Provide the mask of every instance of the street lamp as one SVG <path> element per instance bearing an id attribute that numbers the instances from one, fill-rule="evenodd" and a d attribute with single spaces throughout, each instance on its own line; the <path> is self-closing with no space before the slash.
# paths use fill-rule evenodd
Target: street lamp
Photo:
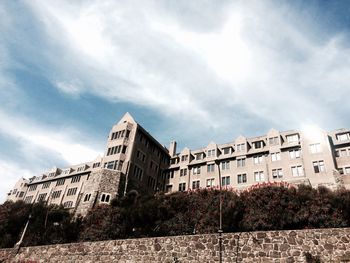
<path id="1" fill-rule="evenodd" d="M 220 162 L 219 160 L 215 160 L 215 164 L 216 163 L 218 167 L 219 183 L 219 231 L 218 229 L 219 237 L 219 262 L 221 263 L 222 261 L 222 232 L 223 234 L 222 225 L 222 182 L 220 166 Z"/>

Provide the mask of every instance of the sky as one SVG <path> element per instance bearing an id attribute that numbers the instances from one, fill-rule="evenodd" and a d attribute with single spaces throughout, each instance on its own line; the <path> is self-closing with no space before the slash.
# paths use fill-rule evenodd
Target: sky
<path id="1" fill-rule="evenodd" d="M 210 142 L 223 143 L 232 141 L 240 135 L 248 137 L 262 135 L 272 128 L 280 130 L 299 129 L 305 125 L 316 125 L 326 130 L 349 128 L 350 62 L 350 1 L 271 1 L 267 0 L 229 1 L 205 0 L 199 1 L 131 0 L 127 1 L 75 0 L 44 1 L 34 0 L 0 1 L 0 204 L 4 201 L 8 192 L 19 178 L 38 175 L 55 166 L 62 167 L 92 160 L 99 154 L 103 154 L 109 130 L 127 111 L 162 144 L 167 145 L 175 139 L 180 149 L 187 147 L 194 149 L 204 147 Z"/>

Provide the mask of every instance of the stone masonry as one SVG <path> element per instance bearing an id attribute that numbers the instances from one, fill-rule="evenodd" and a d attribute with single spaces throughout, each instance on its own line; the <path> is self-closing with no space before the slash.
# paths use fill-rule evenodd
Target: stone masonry
<path id="1" fill-rule="evenodd" d="M 0 262 L 82 262 L 86 263 L 93 262 L 117 262 L 121 263 L 142 262 L 161 262 L 165 263 L 176 262 L 219 262 L 219 241 L 218 234 L 209 234 L 205 235 L 196 235 L 150 238 L 119 240 L 53 245 L 21 248 L 17 255 L 15 249 L 0 249 Z M 283 231 L 232 233 L 223 234 L 222 241 L 222 256 L 223 262 L 283 262 L 287 263 L 298 262 L 306 262 L 305 253 L 310 253 L 314 258 L 319 257 L 322 262 L 350 262 L 350 228 L 340 228 L 338 229 L 318 229 Z"/>
<path id="2" fill-rule="evenodd" d="M 95 171 L 90 174 L 90 179 L 86 182 L 84 186 L 84 190 L 81 197 L 77 203 L 76 208 L 75 214 L 85 216 L 90 208 L 91 209 L 101 198 L 101 194 L 106 193 L 111 194 L 111 198 L 117 197 L 119 187 L 120 179 L 122 175 L 120 171 L 117 171 L 105 169 L 101 169 L 96 171 Z M 84 201 L 84 195 L 91 194 L 89 201 Z"/>

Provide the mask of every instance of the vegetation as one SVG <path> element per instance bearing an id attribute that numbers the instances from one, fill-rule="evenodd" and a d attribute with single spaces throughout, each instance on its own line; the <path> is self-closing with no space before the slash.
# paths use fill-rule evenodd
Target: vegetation
<path id="1" fill-rule="evenodd" d="M 53 206 L 46 206 L 42 203 L 31 205 L 20 202 L 7 202 L 0 206 L 0 247 L 12 247 L 18 240 L 30 213 L 31 218 L 23 245 L 35 245 L 82 241 L 88 241 L 153 236 L 182 235 L 200 233 L 213 233 L 218 231 L 220 191 L 213 189 L 204 189 L 199 191 L 181 192 L 166 195 L 161 193 L 151 196 L 140 195 L 135 191 L 130 191 L 125 197 L 112 200 L 111 205 L 100 205 L 91 210 L 84 219 L 74 217 L 61 207 Z M 223 232 L 234 232 L 264 230 L 301 229 L 308 228 L 341 227 L 350 226 L 350 191 L 343 190 L 331 191 L 326 188 L 315 189 L 305 186 L 294 188 L 269 186 L 245 191 L 239 195 L 233 191 L 226 190 L 222 191 L 223 211 Z"/>

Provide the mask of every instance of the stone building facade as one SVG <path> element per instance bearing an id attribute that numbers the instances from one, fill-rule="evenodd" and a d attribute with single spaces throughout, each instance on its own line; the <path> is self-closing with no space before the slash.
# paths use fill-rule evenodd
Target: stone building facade
<path id="1" fill-rule="evenodd" d="M 128 189 L 135 189 L 141 192 L 152 193 L 158 191 L 173 192 L 199 189 L 209 187 L 221 187 L 241 190 L 259 184 L 263 184 L 271 182 L 281 182 L 295 185 L 306 184 L 315 187 L 322 185 L 334 189 L 341 187 L 350 188 L 350 130 L 344 129 L 328 132 L 315 128 L 302 131 L 294 130 L 282 132 L 272 129 L 265 135 L 257 137 L 248 138 L 240 136 L 232 142 L 221 144 L 211 143 L 204 148 L 193 150 L 186 147 L 178 153 L 175 141 L 171 143 L 168 149 L 163 146 L 135 121 L 130 114 L 126 113 L 117 124 L 113 126 L 109 134 L 104 154 L 89 162 L 71 166 L 63 169 L 54 168 L 38 176 L 27 179 L 21 178 L 8 194 L 8 199 L 13 201 L 22 200 L 28 203 L 42 201 L 52 204 L 62 205 L 78 214 L 85 214 L 88 209 L 99 203 L 108 203 L 116 196 L 125 194 Z"/>
<path id="2" fill-rule="evenodd" d="M 166 148 L 160 144 L 144 129 L 135 121 L 129 113 L 126 113 L 119 122 L 112 127 L 108 137 L 106 149 L 103 157 L 99 156 L 93 161 L 72 166 L 61 169 L 56 167 L 46 172 L 39 176 L 35 176 L 29 179 L 21 178 L 9 193 L 7 199 L 12 201 L 23 200 L 28 203 L 33 203 L 41 201 L 51 204 L 62 205 L 76 214 L 85 215 L 89 209 L 98 204 L 109 204 L 111 200 L 120 194 L 124 194 L 129 189 L 136 189 L 141 192 L 146 192 L 150 193 L 164 189 L 165 180 L 164 172 L 168 167 L 170 157 Z"/>

